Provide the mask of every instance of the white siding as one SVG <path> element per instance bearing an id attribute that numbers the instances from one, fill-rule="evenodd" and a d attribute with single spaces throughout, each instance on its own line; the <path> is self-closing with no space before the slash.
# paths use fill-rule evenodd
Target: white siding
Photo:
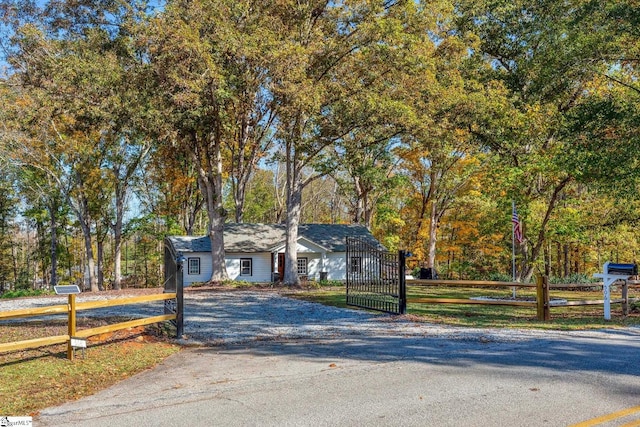
<path id="1" fill-rule="evenodd" d="M 225 256 L 226 268 L 230 279 L 235 280 L 251 282 L 269 282 L 272 280 L 271 271 L 271 253 L 239 254 L 231 254 L 227 253 Z M 240 276 L 240 258 L 248 258 L 252 259 L 252 276 Z"/>
<path id="2" fill-rule="evenodd" d="M 192 253 L 185 254 L 185 261 L 183 265 L 183 272 L 184 286 L 188 286 L 194 283 L 207 282 L 211 279 L 212 272 L 211 263 L 211 254 L 207 252 L 208 253 L 201 253 L 196 252 Z M 200 274 L 197 275 L 193 274 L 188 274 L 188 268 L 189 258 L 198 258 L 200 261 Z"/>
<path id="3" fill-rule="evenodd" d="M 346 252 L 334 252 L 332 253 L 327 253 L 327 265 L 324 270 L 328 272 L 328 280 L 339 280 L 343 281 L 346 280 Z"/>

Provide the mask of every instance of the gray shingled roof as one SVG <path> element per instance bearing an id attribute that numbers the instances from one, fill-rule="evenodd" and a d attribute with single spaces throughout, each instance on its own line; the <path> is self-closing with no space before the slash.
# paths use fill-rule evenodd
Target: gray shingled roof
<path id="1" fill-rule="evenodd" d="M 226 223 L 224 233 L 225 251 L 232 253 L 245 253 L 268 252 L 285 243 L 285 224 L 248 224 Z M 345 252 L 346 236 L 360 236 L 375 246 L 383 248 L 366 227 L 359 225 L 331 224 L 300 224 L 299 229 L 299 236 L 325 248 L 331 252 Z M 166 238 L 171 242 L 176 252 L 211 252 L 211 247 L 209 236 L 170 236 Z"/>

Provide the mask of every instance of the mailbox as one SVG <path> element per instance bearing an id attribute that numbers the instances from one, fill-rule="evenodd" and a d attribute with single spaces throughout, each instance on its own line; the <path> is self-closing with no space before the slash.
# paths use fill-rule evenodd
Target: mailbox
<path id="1" fill-rule="evenodd" d="M 638 274 L 637 264 L 630 264 L 610 263 L 606 263 L 606 269 L 605 274 L 617 275 L 628 276 L 634 276 Z"/>

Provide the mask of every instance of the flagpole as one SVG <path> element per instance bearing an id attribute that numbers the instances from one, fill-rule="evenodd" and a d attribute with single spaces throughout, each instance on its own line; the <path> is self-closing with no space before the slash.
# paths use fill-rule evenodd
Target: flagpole
<path id="1" fill-rule="evenodd" d="M 512 220 L 512 278 L 514 283 L 516 280 L 516 268 L 515 245 L 515 225 Z M 515 212 L 515 201 L 512 200 L 512 219 Z M 514 286 L 512 289 L 512 295 L 515 300 L 516 297 L 516 289 Z"/>

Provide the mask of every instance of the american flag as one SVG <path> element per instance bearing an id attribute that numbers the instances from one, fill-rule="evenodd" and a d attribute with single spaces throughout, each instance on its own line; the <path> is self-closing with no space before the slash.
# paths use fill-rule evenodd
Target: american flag
<path id="1" fill-rule="evenodd" d="M 513 235 L 515 239 L 520 244 L 523 240 L 522 230 L 520 221 L 516 210 L 515 205 L 513 207 L 512 217 L 513 231 Z"/>

